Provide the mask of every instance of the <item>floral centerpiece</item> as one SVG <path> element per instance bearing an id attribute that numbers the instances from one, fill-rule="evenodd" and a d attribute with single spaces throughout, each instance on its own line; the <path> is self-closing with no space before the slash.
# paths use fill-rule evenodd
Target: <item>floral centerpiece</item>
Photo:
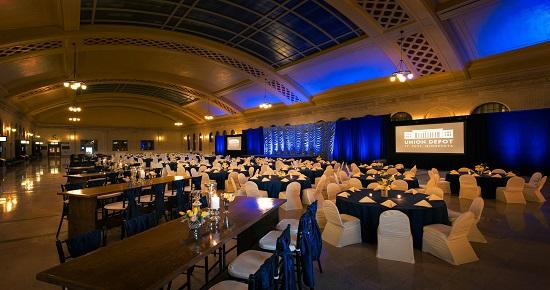
<path id="1" fill-rule="evenodd" d="M 198 230 L 205 221 L 209 214 L 207 211 L 200 211 L 199 207 L 195 207 L 191 210 L 189 210 L 186 212 L 180 211 L 179 214 L 183 217 L 182 222 L 187 221 L 190 229 L 193 231 L 198 231 Z"/>
<path id="2" fill-rule="evenodd" d="M 475 165 L 474 170 L 480 174 L 489 169 L 489 168 L 485 163 L 481 163 L 477 165 Z"/>
<path id="3" fill-rule="evenodd" d="M 382 179 L 378 181 L 378 185 L 377 189 L 382 191 L 382 195 L 383 197 L 387 197 L 388 195 L 388 191 L 391 190 L 391 185 L 394 180 L 395 180 L 395 176 L 393 175 L 389 176 L 391 177 L 386 178 L 382 178 Z"/>

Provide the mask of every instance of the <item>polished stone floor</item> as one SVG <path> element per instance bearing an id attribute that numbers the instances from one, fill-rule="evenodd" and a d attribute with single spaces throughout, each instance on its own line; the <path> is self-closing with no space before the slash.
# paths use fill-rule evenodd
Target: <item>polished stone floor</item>
<path id="1" fill-rule="evenodd" d="M 479 262 L 454 267 L 428 254 L 415 250 L 416 265 L 377 259 L 375 245 L 358 244 L 342 248 L 335 248 L 325 243 L 322 258 L 324 274 L 316 273 L 317 289 L 534 289 L 550 289 L 550 227 L 550 205 L 506 206 L 493 200 L 486 200 L 486 205 L 479 227 L 488 240 L 488 244 L 472 244 L 480 259 Z M 55 245 L 55 235 L 61 209 L 61 199 L 56 193 L 64 181 L 63 170 L 67 159 L 44 159 L 1 171 L 0 197 L 0 289 L 56 289 L 60 288 L 34 280 L 36 273 L 58 263 Z M 455 196 L 447 200 L 450 209 L 458 210 L 461 206 Z M 202 276 L 198 269 L 193 279 L 199 282 Z M 300 215 L 295 212 L 289 213 L 281 210 L 281 215 Z M 547 184 L 544 190 L 547 199 L 550 188 Z M 66 236 L 66 224 L 61 235 Z M 109 237 L 119 237 L 116 233 Z M 420 179 L 426 179 L 425 173 Z"/>

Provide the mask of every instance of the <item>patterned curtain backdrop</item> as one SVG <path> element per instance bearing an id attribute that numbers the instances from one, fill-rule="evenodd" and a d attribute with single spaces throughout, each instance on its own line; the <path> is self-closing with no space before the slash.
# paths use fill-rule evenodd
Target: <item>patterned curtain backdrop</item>
<path id="1" fill-rule="evenodd" d="M 318 122 L 320 123 L 304 124 L 291 126 L 269 127 L 263 129 L 264 139 L 264 154 L 270 156 L 320 156 L 324 158 L 331 158 L 335 131 L 335 122 Z"/>

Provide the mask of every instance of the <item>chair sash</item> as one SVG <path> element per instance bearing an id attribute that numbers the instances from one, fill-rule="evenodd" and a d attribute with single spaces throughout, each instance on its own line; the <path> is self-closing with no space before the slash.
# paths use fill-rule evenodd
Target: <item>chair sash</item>
<path id="1" fill-rule="evenodd" d="M 295 272 L 294 265 L 294 259 L 292 255 L 292 251 L 290 249 L 291 238 L 290 231 L 290 225 L 287 225 L 287 227 L 281 234 L 277 240 L 276 252 L 279 257 L 281 261 L 281 267 L 279 273 L 280 289 L 290 290 L 294 290 L 297 288 Z"/>
<path id="2" fill-rule="evenodd" d="M 102 246 L 103 242 L 103 233 L 99 230 L 94 230 L 89 232 L 78 235 L 77 236 L 66 241 L 67 248 L 71 258 L 75 258 L 95 250 Z"/>
<path id="3" fill-rule="evenodd" d="M 125 220 L 123 223 L 123 230 L 122 237 L 129 237 L 144 231 L 157 225 L 158 224 L 157 213 L 152 211 L 151 213 L 136 217 L 129 220 Z"/>
<path id="4" fill-rule="evenodd" d="M 297 247 L 300 251 L 300 260 L 302 267 L 302 278 L 305 285 L 310 288 L 314 288 L 314 275 L 313 262 L 319 260 L 322 249 L 322 242 L 321 231 L 316 221 L 317 201 L 310 204 L 305 212 L 300 219 L 298 227 L 298 243 Z"/>

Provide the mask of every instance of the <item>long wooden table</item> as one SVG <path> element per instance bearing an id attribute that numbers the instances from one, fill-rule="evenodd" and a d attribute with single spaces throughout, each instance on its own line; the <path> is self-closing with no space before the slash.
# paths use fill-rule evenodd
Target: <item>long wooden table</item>
<path id="1" fill-rule="evenodd" d="M 36 278 L 41 281 L 67 287 L 71 289 L 160 289 L 186 270 L 217 250 L 232 238 L 237 237 L 238 251 L 241 252 L 252 247 L 260 238 L 276 225 L 278 218 L 278 208 L 286 201 L 279 199 L 244 197 L 236 197 L 235 201 L 230 204 L 229 221 L 229 228 L 222 224 L 217 232 L 207 232 L 205 225 L 201 230 L 201 237 L 196 241 L 190 237 L 189 229 L 186 223 L 181 223 L 180 219 L 171 221 L 160 225 L 147 231 L 107 246 L 87 255 L 75 259 L 41 272 L 37 274 Z"/>
<path id="2" fill-rule="evenodd" d="M 87 173 L 73 174 L 69 174 L 62 176 L 68 178 L 69 182 L 74 183 L 86 182 L 91 179 L 102 178 L 103 178 L 107 176 L 107 172 L 98 172 L 94 173 Z"/>
<path id="3" fill-rule="evenodd" d="M 81 233 L 84 233 L 96 229 L 97 215 L 96 211 L 97 203 L 97 198 L 104 195 L 120 192 L 130 188 L 129 183 L 121 183 L 117 184 L 112 184 L 104 186 L 95 187 L 69 191 L 65 192 L 59 192 L 58 195 L 65 195 L 69 197 L 68 232 L 69 237 L 73 237 Z M 169 176 L 163 177 L 149 179 L 140 184 L 141 187 L 147 187 L 155 184 L 170 183 L 176 180 L 181 180 L 186 178 L 179 176 Z"/>

